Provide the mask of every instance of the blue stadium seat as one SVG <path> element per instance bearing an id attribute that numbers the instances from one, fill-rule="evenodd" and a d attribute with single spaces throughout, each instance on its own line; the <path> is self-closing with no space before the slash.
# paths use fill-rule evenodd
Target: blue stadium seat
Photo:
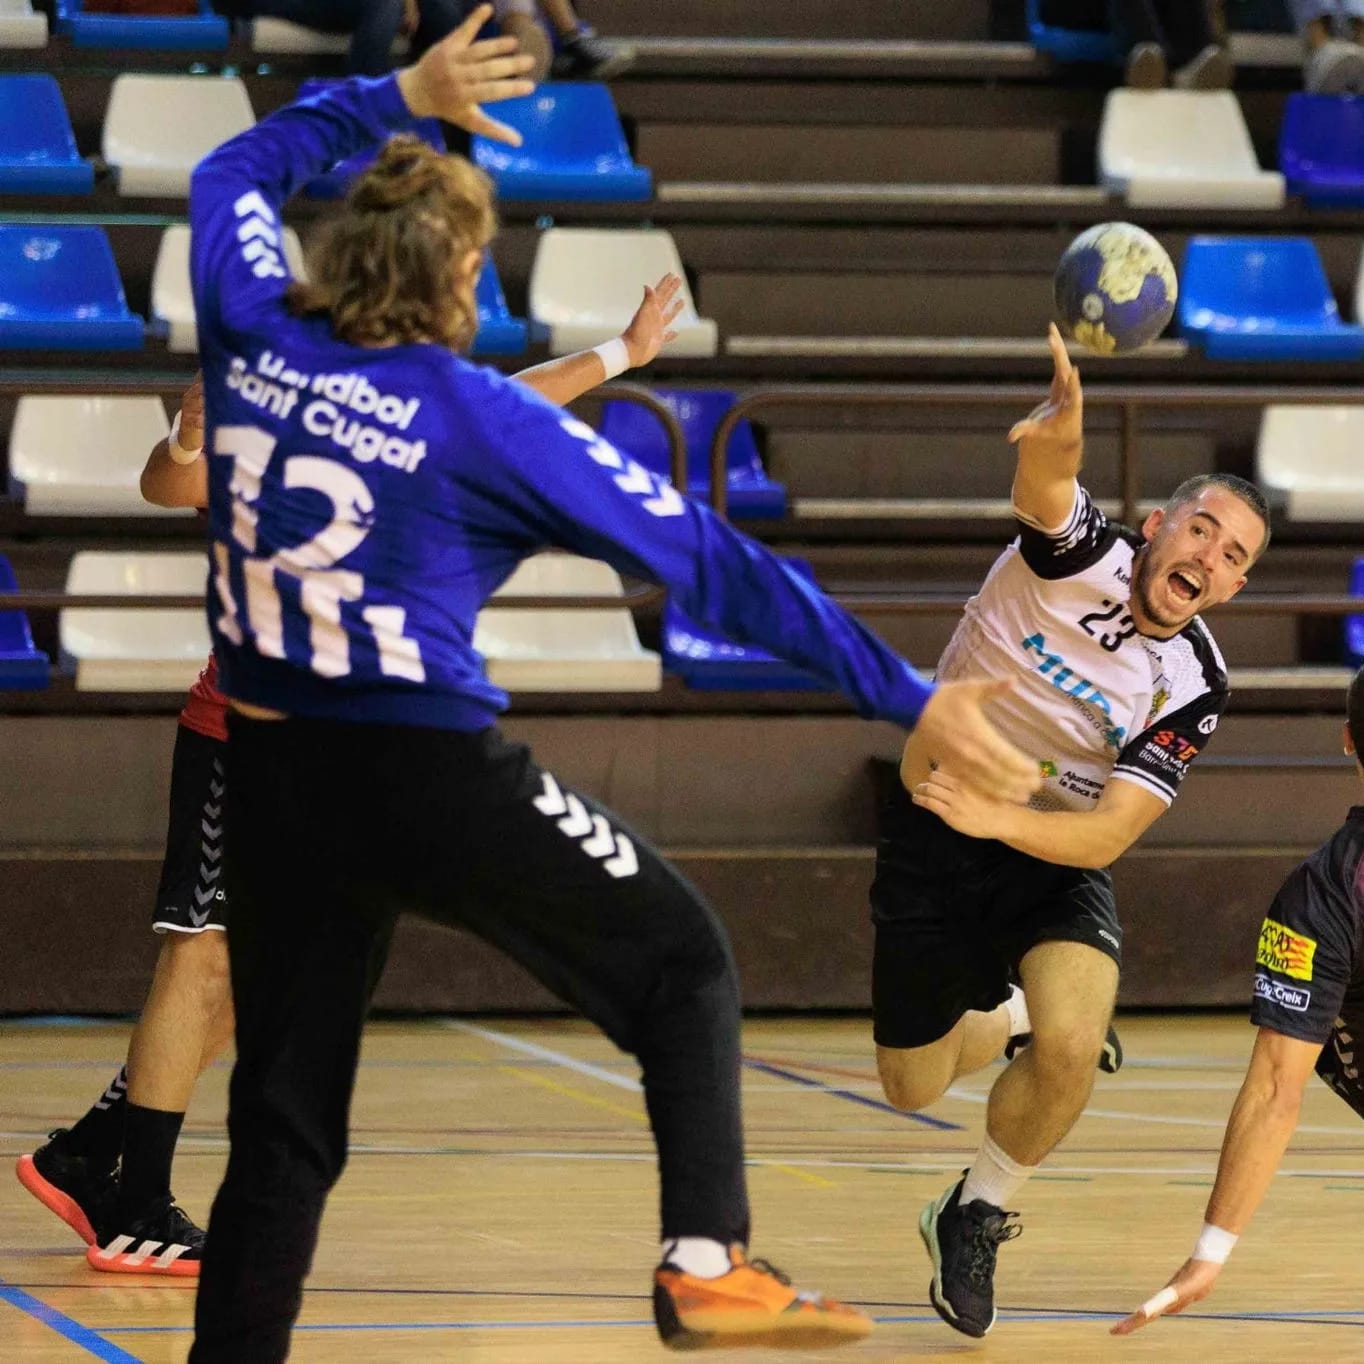
<path id="1" fill-rule="evenodd" d="M 1111 31 L 1106 28 L 1066 28 L 1047 22 L 1042 13 L 1042 0 L 1027 0 L 1026 9 L 1027 26 L 1033 46 L 1062 62 L 1092 62 L 1112 64 L 1120 60 Z"/>
<path id="2" fill-rule="evenodd" d="M 1316 249 L 1309 238 L 1192 237 L 1184 256 L 1177 313 L 1180 332 L 1213 359 L 1253 360 L 1354 360 L 1364 357 L 1364 328 L 1343 323 Z"/>
<path id="3" fill-rule="evenodd" d="M 472 159 L 493 179 L 500 200 L 641 201 L 652 197 L 652 177 L 648 169 L 634 164 L 610 91 L 603 84 L 558 82 L 543 86 L 530 95 L 499 102 L 492 116 L 520 131 L 524 141 L 518 149 L 475 135 L 472 140 Z"/>
<path id="4" fill-rule="evenodd" d="M 356 154 L 338 163 L 329 171 L 309 182 L 303 192 L 309 197 L 321 199 L 338 199 L 343 198 L 353 179 L 369 166 L 377 156 L 377 146 Z M 440 121 L 434 118 L 414 119 L 412 130 L 439 151 L 445 152 L 447 148 Z M 300 98 L 315 94 L 335 83 L 334 80 L 311 78 L 300 83 L 298 94 Z"/>
<path id="5" fill-rule="evenodd" d="M 37 690 L 47 687 L 49 678 L 49 660 L 47 654 L 35 648 L 26 612 L 17 610 L 0 610 L 0 690 Z M 0 591 L 12 592 L 17 590 L 17 580 L 8 559 L 0 554 Z"/>
<path id="6" fill-rule="evenodd" d="M 725 639 L 710 627 L 697 624 L 669 599 L 665 604 L 662 622 L 662 654 L 664 670 L 681 678 L 688 687 L 698 690 L 825 691 L 833 690 L 819 679 L 755 646 L 734 644 Z M 792 558 L 785 562 L 808 578 L 813 578 L 812 568 L 805 561 Z"/>
<path id="7" fill-rule="evenodd" d="M 1303 197 L 1310 205 L 1324 207 L 1364 205 L 1364 100 L 1353 96 L 1297 92 L 1289 96 L 1280 133 L 1278 161 L 1289 191 Z"/>
<path id="8" fill-rule="evenodd" d="M 0 349 L 133 350 L 143 346 L 145 320 L 129 311 L 107 235 L 96 226 L 43 225 L 0 225 Z"/>
<path id="9" fill-rule="evenodd" d="M 93 166 L 78 154 L 72 126 L 56 80 L 48 75 L 0 75 L 0 192 L 18 194 L 45 193 L 86 194 L 93 190 Z"/>
<path id="10" fill-rule="evenodd" d="M 469 353 L 475 357 L 520 355 L 526 351 L 528 342 L 528 327 L 526 322 L 513 316 L 508 307 L 496 269 L 491 257 L 485 256 L 484 264 L 477 284 L 476 297 L 478 312 L 478 328 Z"/>
<path id="11" fill-rule="evenodd" d="M 199 0 L 199 12 L 194 15 L 169 15 L 165 16 L 115 13 L 85 13 L 81 0 L 55 0 L 56 28 L 76 46 L 152 50 L 195 50 L 222 49 L 228 45 L 230 26 L 227 19 L 215 13 L 209 0 Z"/>
<path id="12" fill-rule="evenodd" d="M 734 393 L 717 390 L 685 391 L 657 389 L 654 394 L 670 408 L 681 424 L 687 447 L 687 493 L 704 501 L 710 497 L 710 450 L 718 424 L 734 403 Z M 763 468 L 750 424 L 741 420 L 732 433 L 726 453 L 727 475 L 727 508 L 733 516 L 756 518 L 778 518 L 786 513 L 786 494 L 784 486 L 769 479 Z M 603 409 L 601 435 L 654 473 L 667 477 L 671 474 L 669 448 L 664 428 L 656 418 L 638 402 L 608 402 Z"/>
<path id="13" fill-rule="evenodd" d="M 1364 666 L 1364 615 L 1355 615 L 1344 618 L 1344 643 L 1345 661 L 1355 666 Z M 1364 598 L 1364 558 L 1359 558 L 1353 563 L 1348 590 L 1350 595 Z"/>

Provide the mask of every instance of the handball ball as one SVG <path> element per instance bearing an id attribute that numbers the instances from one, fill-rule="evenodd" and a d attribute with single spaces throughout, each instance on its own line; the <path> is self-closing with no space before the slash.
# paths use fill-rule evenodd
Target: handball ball
<path id="1" fill-rule="evenodd" d="M 1172 317 L 1177 297 L 1177 278 L 1169 255 L 1152 235 L 1131 223 L 1112 222 L 1096 225 L 1078 236 L 1063 254 L 1054 276 L 1054 298 L 1058 323 L 1063 333 L 1101 356 L 1134 352 L 1158 336 Z"/>

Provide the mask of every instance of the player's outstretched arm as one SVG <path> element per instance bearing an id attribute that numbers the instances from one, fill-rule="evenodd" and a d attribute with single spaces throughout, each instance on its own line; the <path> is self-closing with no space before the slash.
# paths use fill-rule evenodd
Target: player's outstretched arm
<path id="1" fill-rule="evenodd" d="M 140 490 L 144 499 L 154 505 L 167 508 L 206 507 L 208 498 L 207 462 L 202 451 L 205 431 L 205 414 L 201 374 L 197 374 L 183 396 L 177 421 L 169 438 L 159 441 L 150 453 L 140 478 Z"/>
<path id="2" fill-rule="evenodd" d="M 1214 1287 L 1228 1253 L 1262 1201 L 1297 1124 L 1302 1095 L 1321 1049 L 1320 1044 L 1293 1039 L 1266 1027 L 1260 1027 L 1245 1080 L 1235 1102 L 1224 1137 L 1215 1185 L 1206 1209 L 1204 1229 L 1191 1256 L 1160 1291 L 1111 1329 L 1111 1334 L 1127 1335 L 1160 1316 L 1177 1313 L 1208 1295 Z"/>
<path id="3" fill-rule="evenodd" d="M 1048 340 L 1054 368 L 1048 399 L 1010 429 L 1009 440 L 1019 448 L 1012 497 L 1014 507 L 1021 517 L 1043 529 L 1052 530 L 1062 526 L 1073 509 L 1075 480 L 1081 467 L 1083 451 L 1083 402 L 1079 371 L 1072 364 L 1064 341 L 1054 323 L 1050 326 Z"/>
<path id="4" fill-rule="evenodd" d="M 630 369 L 640 368 L 652 362 L 664 344 L 677 336 L 669 327 L 682 310 L 683 300 L 677 296 L 681 286 L 681 277 L 668 273 L 652 286 L 645 286 L 643 298 L 630 323 L 621 335 L 599 347 L 557 358 L 518 372 L 512 378 L 533 389 L 550 402 L 563 406 Z"/>

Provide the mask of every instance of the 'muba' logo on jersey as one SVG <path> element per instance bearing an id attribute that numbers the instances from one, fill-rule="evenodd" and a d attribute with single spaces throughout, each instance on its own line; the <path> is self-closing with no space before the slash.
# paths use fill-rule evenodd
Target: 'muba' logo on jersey
<path id="1" fill-rule="evenodd" d="M 1110 724 L 1101 727 L 1105 743 L 1116 749 L 1121 748 L 1126 738 L 1126 726 L 1112 724 L 1113 710 L 1111 702 L 1099 688 L 1066 666 L 1061 656 L 1047 651 L 1045 637 L 1039 632 L 1020 641 L 1023 649 L 1038 656 L 1037 672 L 1059 691 L 1077 702 L 1092 707 L 1106 717 Z"/>

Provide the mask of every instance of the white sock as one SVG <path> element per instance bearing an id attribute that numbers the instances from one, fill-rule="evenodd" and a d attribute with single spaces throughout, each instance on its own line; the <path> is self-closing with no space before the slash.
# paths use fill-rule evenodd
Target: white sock
<path id="1" fill-rule="evenodd" d="M 1010 985 L 1010 994 L 1005 1003 L 1009 1021 L 1009 1035 L 1013 1037 L 1032 1031 L 1024 991 L 1016 985 Z"/>
<path id="2" fill-rule="evenodd" d="M 717 1278 L 729 1272 L 732 1267 L 728 1247 L 719 1241 L 703 1237 L 681 1237 L 663 1241 L 662 1246 L 661 1262 L 675 1266 L 685 1272 L 699 1278 Z"/>
<path id="3" fill-rule="evenodd" d="M 1022 1165 L 1012 1159 L 987 1133 L 977 1157 L 966 1176 L 959 1201 L 963 1205 L 979 1199 L 998 1208 L 1004 1208 L 1039 1167 Z"/>

